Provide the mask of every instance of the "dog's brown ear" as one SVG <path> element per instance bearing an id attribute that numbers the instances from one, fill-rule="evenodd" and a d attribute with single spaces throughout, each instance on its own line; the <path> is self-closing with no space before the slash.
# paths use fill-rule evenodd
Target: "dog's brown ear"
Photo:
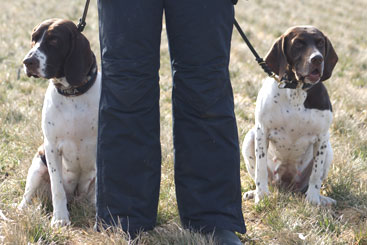
<path id="1" fill-rule="evenodd" d="M 275 41 L 272 47 L 268 52 L 265 58 L 265 61 L 267 65 L 271 68 L 271 70 L 281 78 L 284 74 L 287 66 L 287 60 L 285 52 L 285 37 L 286 36 L 282 35 Z"/>
<path id="2" fill-rule="evenodd" d="M 66 78 L 68 83 L 72 86 L 77 86 L 84 81 L 88 73 L 93 62 L 93 55 L 90 46 L 89 41 L 80 33 L 75 29 L 72 34 L 71 41 L 71 45 L 70 50 L 66 58 L 64 66 L 64 74 Z"/>
<path id="3" fill-rule="evenodd" d="M 338 60 L 338 57 L 329 39 L 325 36 L 325 50 L 326 48 L 324 63 L 324 68 L 323 75 L 321 79 L 321 81 L 324 81 L 330 78 L 332 74 L 332 72 Z"/>

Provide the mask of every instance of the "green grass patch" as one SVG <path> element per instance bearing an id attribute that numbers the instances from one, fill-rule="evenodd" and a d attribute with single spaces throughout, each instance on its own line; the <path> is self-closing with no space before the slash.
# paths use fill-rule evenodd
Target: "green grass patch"
<path id="1" fill-rule="evenodd" d="M 275 209 L 276 209 L 277 203 L 277 198 L 272 195 L 268 195 L 270 196 L 266 196 L 256 204 L 254 206 L 254 210 L 258 213 L 264 213 L 269 212 Z"/>
<path id="2" fill-rule="evenodd" d="M 46 225 L 44 224 L 32 224 L 29 228 L 28 233 L 29 241 L 30 243 L 43 244 L 67 244 L 68 238 L 69 237 L 65 236 L 65 233 L 60 230 L 59 231 L 55 231 Z"/>
<path id="3" fill-rule="evenodd" d="M 274 209 L 271 211 L 267 212 L 266 216 L 263 219 L 267 225 L 269 225 L 273 231 L 280 231 L 286 227 L 286 225 L 283 220 L 281 215 L 281 211 L 283 211 L 278 209 Z"/>
<path id="4" fill-rule="evenodd" d="M 6 123 L 11 125 L 16 124 L 24 120 L 25 118 L 23 114 L 24 113 L 22 113 L 17 110 L 10 110 L 9 112 L 8 110 L 7 116 L 6 114 L 5 121 Z"/>
<path id="5" fill-rule="evenodd" d="M 359 230 L 355 231 L 354 235 L 355 237 L 355 244 L 358 245 L 367 245 L 367 225 L 366 223 L 365 227 Z"/>
<path id="6" fill-rule="evenodd" d="M 354 159 L 360 158 L 364 161 L 366 161 L 367 159 L 367 141 L 362 141 L 364 142 L 361 142 L 353 152 Z"/>
<path id="7" fill-rule="evenodd" d="M 318 225 L 320 228 L 320 232 L 323 233 L 335 233 L 339 236 L 341 232 L 341 228 L 339 223 L 334 220 L 334 218 L 327 214 L 325 214 L 321 213 L 318 218 Z"/>

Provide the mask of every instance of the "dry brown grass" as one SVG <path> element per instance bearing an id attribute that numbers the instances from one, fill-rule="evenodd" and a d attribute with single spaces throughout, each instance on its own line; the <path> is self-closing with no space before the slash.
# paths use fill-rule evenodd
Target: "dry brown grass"
<path id="1" fill-rule="evenodd" d="M 242 242 L 252 244 L 367 244 L 367 55 L 367 18 L 365 12 L 367 5 L 366 0 L 343 1 L 339 0 L 303 1 L 240 0 L 236 8 L 237 18 L 260 54 L 264 55 L 276 37 L 292 25 L 309 24 L 319 27 L 331 40 L 339 56 L 339 61 L 331 79 L 326 82 L 334 109 L 334 119 L 331 129 L 331 140 L 334 151 L 334 159 L 329 176 L 323 187 L 323 193 L 338 200 L 338 206 L 330 208 L 321 208 L 306 204 L 303 197 L 272 189 L 269 197 L 257 205 L 250 201 L 243 202 L 243 211 L 248 230 L 247 234 L 241 236 Z M 77 203 L 71 205 L 72 227 L 53 230 L 50 226 L 51 204 L 34 199 L 34 205 L 20 213 L 12 204 L 19 203 L 24 190 L 26 173 L 34 153 L 42 140 L 40 122 L 42 102 L 47 82 L 28 78 L 18 72 L 22 59 L 29 47 L 29 35 L 33 27 L 44 19 L 58 17 L 77 21 L 84 5 L 84 0 L 70 1 L 19 0 L 15 1 L 2 1 L 0 13 L 0 162 L 0 207 L 7 219 L 0 218 L 0 243 L 11 244 L 212 244 L 212 240 L 182 229 L 179 222 L 174 190 L 173 169 L 171 99 L 171 83 L 169 57 L 165 30 L 162 34 L 161 84 L 161 106 L 162 178 L 157 229 L 145 234 L 130 242 L 120 229 L 98 233 L 92 230 L 94 211 L 88 205 Z M 235 32 L 232 44 L 232 56 L 230 68 L 235 99 L 236 112 L 240 138 L 242 140 L 254 121 L 255 98 L 261 81 L 265 76 L 257 65 L 248 49 Z M 99 58 L 98 28 L 96 3 L 92 1 L 88 17 L 85 34 L 90 40 L 92 48 Z M 254 188 L 252 182 L 241 162 L 241 178 L 243 191 Z"/>

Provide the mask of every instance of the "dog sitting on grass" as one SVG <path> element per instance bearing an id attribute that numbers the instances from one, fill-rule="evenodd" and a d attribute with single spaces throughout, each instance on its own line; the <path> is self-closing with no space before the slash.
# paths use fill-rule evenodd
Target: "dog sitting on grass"
<path id="1" fill-rule="evenodd" d="M 298 26 L 289 29 L 275 42 L 265 58 L 267 64 L 280 78 L 284 77 L 296 84 L 293 88 L 280 88 L 276 80 L 269 78 L 265 80 L 257 96 L 255 116 L 255 126 L 247 133 L 243 143 L 242 151 L 248 172 L 256 184 L 256 189 L 245 193 L 243 198 L 248 199 L 255 197 L 255 204 L 269 194 L 268 183 L 274 183 L 294 191 L 306 193 L 306 200 L 312 204 L 323 205 L 336 204 L 334 199 L 320 195 L 321 182 L 326 179 L 332 160 L 333 153 L 329 138 L 329 130 L 332 120 L 332 107 L 327 90 L 322 81 L 329 79 L 337 62 L 338 58 L 329 39 L 317 28 L 310 26 Z"/>
<path id="2" fill-rule="evenodd" d="M 43 22 L 35 27 L 32 34 L 32 47 L 23 60 L 25 72 L 28 76 L 39 77 L 49 79 L 49 85 L 45 96 L 42 113 L 42 127 L 44 142 L 33 159 L 32 164 L 28 172 L 25 194 L 19 208 L 23 207 L 30 202 L 36 191 L 42 186 L 50 186 L 52 197 L 53 211 L 52 226 L 62 226 L 70 224 L 69 214 L 67 208 L 67 202 L 73 199 L 76 195 L 95 204 L 96 154 L 97 132 L 98 128 L 97 124 L 101 82 L 101 77 L 97 70 L 96 58 L 90 48 L 89 41 L 78 30 L 73 22 L 59 19 L 51 19 Z"/>

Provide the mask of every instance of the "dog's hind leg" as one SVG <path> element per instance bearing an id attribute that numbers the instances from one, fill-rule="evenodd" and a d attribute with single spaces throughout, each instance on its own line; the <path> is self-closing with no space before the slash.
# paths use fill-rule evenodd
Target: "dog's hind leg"
<path id="1" fill-rule="evenodd" d="M 242 153 L 246 165 L 247 171 L 253 180 L 255 180 L 255 169 L 256 165 L 255 148 L 255 140 L 254 142 L 255 137 L 255 133 L 254 129 L 252 129 L 246 134 L 242 147 Z M 255 190 L 252 190 L 245 193 L 244 192 L 243 198 L 246 200 L 254 198 L 255 194 Z"/>
<path id="2" fill-rule="evenodd" d="M 330 142 L 328 141 L 327 145 L 325 161 L 322 178 L 322 181 L 326 179 L 327 175 L 328 175 L 329 169 L 330 168 L 333 157 L 333 152 Z"/>
<path id="3" fill-rule="evenodd" d="M 242 147 L 242 152 L 245 162 L 247 170 L 251 177 L 251 178 L 255 180 L 255 169 L 256 165 L 255 148 L 255 140 L 254 142 L 255 137 L 255 133 L 254 129 L 252 129 L 246 134 Z"/>
<path id="4" fill-rule="evenodd" d="M 32 163 L 28 171 L 26 183 L 25 194 L 24 192 L 23 198 L 21 202 L 18 206 L 18 209 L 23 209 L 28 204 L 30 204 L 31 200 L 35 193 L 39 188 L 42 184 L 46 183 L 45 179 L 49 178 L 48 177 L 48 170 L 46 165 L 43 161 L 40 155 L 45 153 L 38 152 L 34 157 L 32 161 Z"/>
<path id="5" fill-rule="evenodd" d="M 79 197 L 80 198 L 87 200 L 89 202 L 94 205 L 96 204 L 96 192 L 95 188 L 96 176 L 96 170 L 94 169 L 89 169 L 91 170 L 81 175 L 78 187 L 78 191 Z"/>

